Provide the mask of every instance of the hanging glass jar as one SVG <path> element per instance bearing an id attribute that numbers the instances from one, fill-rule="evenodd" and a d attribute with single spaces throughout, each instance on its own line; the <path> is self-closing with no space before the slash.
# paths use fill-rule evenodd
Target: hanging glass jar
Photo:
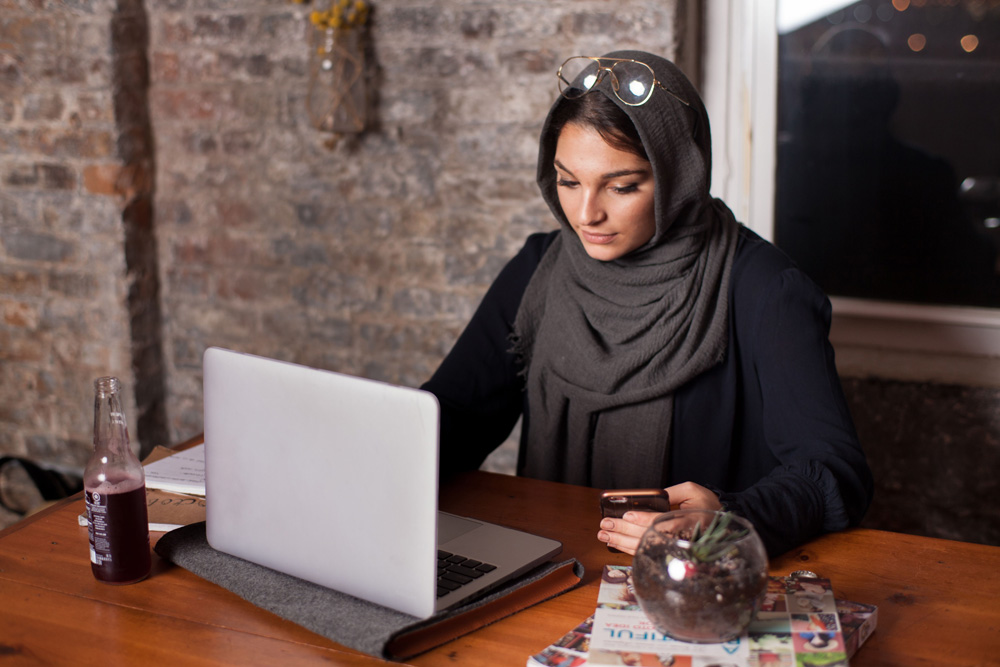
<path id="1" fill-rule="evenodd" d="M 339 135 L 363 132 L 367 123 L 367 90 L 365 72 L 364 26 L 367 20 L 368 7 L 364 0 L 332 0 L 326 10 L 311 12 L 310 19 L 313 25 L 311 44 L 310 75 L 307 104 L 311 122 L 318 130 Z"/>

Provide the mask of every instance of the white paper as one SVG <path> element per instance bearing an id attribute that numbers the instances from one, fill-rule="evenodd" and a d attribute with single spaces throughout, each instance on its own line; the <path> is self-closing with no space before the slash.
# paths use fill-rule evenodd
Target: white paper
<path id="1" fill-rule="evenodd" d="M 183 494 L 205 496 L 205 466 L 204 443 L 156 461 L 145 466 L 146 487 Z"/>

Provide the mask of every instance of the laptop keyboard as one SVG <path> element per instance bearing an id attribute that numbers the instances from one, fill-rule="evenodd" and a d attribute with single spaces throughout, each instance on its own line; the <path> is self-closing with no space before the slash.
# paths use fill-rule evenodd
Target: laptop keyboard
<path id="1" fill-rule="evenodd" d="M 438 564 L 437 597 L 441 597 L 477 579 L 496 568 L 496 566 L 438 549 Z"/>

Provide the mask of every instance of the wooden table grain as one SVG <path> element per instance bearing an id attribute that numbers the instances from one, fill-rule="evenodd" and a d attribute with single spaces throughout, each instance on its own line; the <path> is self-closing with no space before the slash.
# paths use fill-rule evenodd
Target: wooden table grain
<path id="1" fill-rule="evenodd" d="M 364 665 L 382 662 L 339 645 L 254 606 L 232 594 L 154 556 L 153 572 L 147 580 L 130 586 L 110 586 L 96 581 L 90 571 L 87 530 L 76 521 L 84 506 L 81 495 L 56 504 L 0 532 L 0 661 L 4 664 L 53 664 L 292 665 L 303 664 Z M 836 596 L 879 606 L 877 629 L 850 663 L 855 667 L 874 665 L 1000 665 L 1000 548 L 861 529 L 821 537 L 772 561 L 771 574 L 780 575 L 806 568 L 832 580 Z M 610 553 L 596 539 L 599 490 L 481 472 L 462 476 L 442 492 L 441 508 L 541 534 L 564 542 L 563 556 L 578 558 L 587 570 L 581 587 L 409 660 L 411 665 L 524 665 L 528 657 L 552 643 L 594 611 L 601 567 L 606 563 L 629 564 L 627 555 Z"/>

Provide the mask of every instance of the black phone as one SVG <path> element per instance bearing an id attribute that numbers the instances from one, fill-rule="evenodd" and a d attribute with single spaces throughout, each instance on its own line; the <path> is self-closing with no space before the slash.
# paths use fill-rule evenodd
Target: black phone
<path id="1" fill-rule="evenodd" d="M 620 518 L 628 511 L 641 511 L 666 512 L 670 510 L 670 502 L 668 493 L 663 489 L 620 489 L 603 492 L 600 502 L 602 517 Z"/>

